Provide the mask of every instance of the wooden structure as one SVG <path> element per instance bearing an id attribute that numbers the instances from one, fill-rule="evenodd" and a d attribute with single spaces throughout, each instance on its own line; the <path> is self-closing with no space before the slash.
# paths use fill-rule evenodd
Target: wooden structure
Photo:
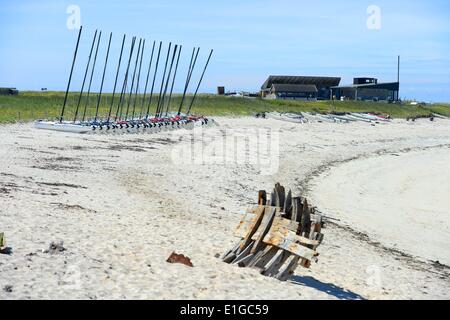
<path id="1" fill-rule="evenodd" d="M 262 275 L 276 278 L 285 282 L 294 272 L 298 265 L 309 268 L 312 261 L 316 262 L 319 254 L 316 250 L 323 240 L 323 235 L 321 231 L 323 224 L 322 216 L 316 213 L 315 208 L 310 207 L 307 200 L 301 197 L 293 197 L 290 190 L 286 195 L 285 188 L 278 183 L 268 199 L 266 191 L 259 191 L 258 205 L 248 210 L 237 228 L 234 235 L 241 239 L 233 249 L 225 253 L 221 258 L 224 262 L 242 267 L 250 267 L 258 269 Z"/>

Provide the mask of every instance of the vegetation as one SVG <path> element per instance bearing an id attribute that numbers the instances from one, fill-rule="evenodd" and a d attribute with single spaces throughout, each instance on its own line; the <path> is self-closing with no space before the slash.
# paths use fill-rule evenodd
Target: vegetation
<path id="1" fill-rule="evenodd" d="M 425 116 L 434 113 L 450 116 L 450 104 L 412 105 L 408 103 L 400 104 L 393 104 L 370 102 L 340 101 L 324 101 L 310 102 L 278 100 L 274 101 L 236 97 L 228 97 L 213 95 L 199 95 L 192 110 L 193 113 L 211 116 L 239 116 L 252 115 L 259 112 L 271 111 L 286 112 L 315 112 L 319 113 L 340 112 L 368 112 L 382 114 L 388 114 L 395 118 L 403 118 L 415 116 Z M 17 96 L 0 96 L 0 123 L 39 119 L 54 119 L 59 117 L 64 98 L 64 92 L 22 92 Z M 73 118 L 79 94 L 70 92 L 65 115 L 65 119 Z M 99 116 L 107 116 L 112 98 L 112 94 L 105 94 L 102 98 L 99 108 Z M 89 106 L 87 110 L 87 117 L 94 117 L 97 101 L 97 94 L 91 94 L 89 100 Z M 177 110 L 181 100 L 181 96 L 177 95 L 172 99 L 171 110 Z M 140 95 L 135 109 L 140 113 L 142 97 Z M 81 115 L 87 100 L 84 94 L 81 104 Z M 154 96 L 151 110 L 155 110 L 158 96 Z M 116 94 L 114 105 L 114 114 L 120 97 Z M 185 106 L 191 102 L 192 96 L 186 98 Z M 133 99 L 130 105 L 130 110 L 133 110 Z M 127 99 L 124 104 L 125 110 L 128 104 Z"/>

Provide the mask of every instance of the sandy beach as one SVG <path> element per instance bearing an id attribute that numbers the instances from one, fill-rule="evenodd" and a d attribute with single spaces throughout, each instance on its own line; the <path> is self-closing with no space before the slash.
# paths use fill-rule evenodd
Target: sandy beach
<path id="1" fill-rule="evenodd" d="M 450 175 L 450 120 L 408 122 L 400 120 L 374 126 L 366 123 L 337 124 L 329 123 L 313 123 L 305 125 L 246 117 L 242 118 L 215 118 L 219 125 L 205 130 L 195 137 L 209 154 L 201 157 L 190 139 L 185 138 L 191 131 L 165 132 L 154 135 L 80 135 L 37 130 L 29 123 L 0 126 L 0 231 L 5 233 L 7 244 L 14 252 L 10 255 L 0 255 L 0 299 L 423 299 L 450 299 L 449 207 Z M 307 270 L 299 267 L 289 282 L 283 282 L 262 276 L 252 269 L 243 269 L 223 263 L 216 257 L 232 247 L 236 241 L 233 232 L 241 217 L 240 212 L 255 203 L 258 190 L 272 188 L 277 181 L 306 196 L 325 214 L 331 218 L 323 231 L 325 238 L 319 249 L 319 262 Z M 253 159 L 250 151 L 243 161 L 236 160 L 242 155 L 222 146 L 224 140 L 241 136 L 254 136 L 256 131 L 274 142 L 269 154 Z M 166 259 L 173 251 L 190 257 L 195 267 L 167 263 Z M 64 251 L 47 252 L 50 243 L 63 241 Z M 265 138 L 259 144 L 267 145 Z"/>
<path id="2" fill-rule="evenodd" d="M 425 261 L 437 261 L 446 265 L 450 265 L 450 215 L 448 209 L 450 205 L 450 186 L 448 182 L 450 175 L 450 148 L 431 148 L 427 150 L 409 152 L 402 154 L 392 154 L 352 161 L 338 166 L 314 181 L 315 186 L 312 192 L 314 203 L 327 212 L 341 219 L 354 228 L 369 234 L 371 238 L 388 246 L 421 258 Z"/>

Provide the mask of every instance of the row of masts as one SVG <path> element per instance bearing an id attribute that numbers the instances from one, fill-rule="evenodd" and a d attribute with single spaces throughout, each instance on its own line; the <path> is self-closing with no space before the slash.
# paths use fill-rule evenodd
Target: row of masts
<path id="1" fill-rule="evenodd" d="M 153 112 L 154 118 L 160 118 L 169 115 L 171 104 L 173 100 L 173 91 L 178 73 L 178 69 L 183 47 L 181 45 L 169 43 L 163 64 L 164 66 L 159 86 L 157 86 L 158 80 L 158 73 L 161 62 L 163 42 L 153 41 L 146 73 L 143 94 L 140 94 L 142 73 L 145 73 L 145 60 L 146 40 L 142 38 L 132 37 L 128 55 L 126 51 L 126 42 L 127 36 L 123 34 L 120 53 L 115 72 L 113 91 L 107 116 L 100 119 L 99 113 L 110 56 L 111 43 L 113 38 L 113 33 L 110 33 L 102 73 L 101 82 L 95 105 L 95 114 L 88 124 L 107 124 L 123 121 L 147 121 Z M 92 84 L 98 60 L 98 55 L 102 37 L 102 31 L 96 30 L 93 37 L 80 91 L 76 100 L 76 107 L 73 119 L 67 119 L 75 123 L 86 123 L 88 118 L 90 96 L 92 95 Z M 194 47 L 192 52 L 180 102 L 177 109 L 172 111 L 179 117 L 185 109 L 186 115 L 190 114 L 214 50 L 211 50 L 193 96 L 190 102 L 186 101 L 187 94 L 198 59 L 200 47 Z M 82 30 L 80 27 L 70 74 L 59 121 L 63 122 L 67 104 L 68 96 L 76 63 Z M 126 63 L 123 79 L 121 79 L 121 66 Z M 153 102 L 157 107 L 151 110 Z"/>

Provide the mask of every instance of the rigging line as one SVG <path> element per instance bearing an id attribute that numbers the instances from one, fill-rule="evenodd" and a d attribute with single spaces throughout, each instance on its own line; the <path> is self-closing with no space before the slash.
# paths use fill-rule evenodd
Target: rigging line
<path id="1" fill-rule="evenodd" d="M 140 81 L 142 65 L 144 53 L 145 47 L 145 40 L 144 38 L 143 42 L 141 54 L 139 69 L 138 73 L 137 82 L 135 93 L 135 98 L 133 108 L 132 119 L 134 119 L 136 106 L 138 94 Z"/>
<path id="2" fill-rule="evenodd" d="M 156 116 L 158 116 L 159 115 L 160 105 L 161 100 L 163 91 L 165 77 L 167 69 L 169 58 L 172 44 L 170 41 L 168 48 L 168 49 L 165 66 L 163 75 L 161 83 L 160 93 L 158 99 L 157 107 L 156 112 Z"/>
<path id="3" fill-rule="evenodd" d="M 142 100 L 141 110 L 140 115 L 140 119 L 142 119 L 144 111 L 145 100 L 148 86 L 149 78 L 152 64 L 153 60 L 156 41 L 154 41 L 153 44 L 151 56 L 147 74 L 145 87 Z"/>
<path id="4" fill-rule="evenodd" d="M 96 64 L 98 53 L 100 43 L 102 34 L 102 31 L 100 31 L 99 36 L 97 41 L 96 52 L 94 58 L 93 66 L 92 67 L 90 79 L 85 106 L 82 119 L 82 122 L 84 122 L 86 117 L 86 113 L 89 102 L 90 93 L 92 82 Z"/>
<path id="5" fill-rule="evenodd" d="M 122 114 L 122 110 L 124 99 L 125 92 L 127 84 L 128 78 L 129 69 L 135 44 L 135 41 L 136 37 L 132 37 L 130 52 L 130 54 L 125 74 L 123 83 L 120 97 L 117 109 L 115 120 L 117 123 L 117 120 L 121 120 Z"/>
<path id="6" fill-rule="evenodd" d="M 127 105 L 126 113 L 125 117 L 125 121 L 129 120 L 128 119 L 129 111 L 132 98 L 133 91 L 134 87 L 135 79 L 140 52 L 141 45 L 142 43 L 142 39 L 140 39 L 139 42 L 136 58 L 134 70 L 132 80 L 132 84 L 130 90 L 129 97 Z"/>
<path id="7" fill-rule="evenodd" d="M 146 119 L 148 119 L 149 114 L 152 100 L 153 96 L 154 88 L 157 74 L 160 58 L 161 51 L 162 47 L 162 42 L 160 42 L 157 59 L 153 80 L 149 102 L 147 108 Z"/>
<path id="8" fill-rule="evenodd" d="M 83 81 L 82 86 L 78 100 L 76 109 L 73 122 L 75 123 L 78 115 L 80 105 L 82 98 L 87 77 L 91 60 L 92 55 L 95 44 L 96 39 L 98 30 L 96 30 L 94 36 L 91 47 L 86 68 Z"/>
<path id="9" fill-rule="evenodd" d="M 67 102 L 68 94 L 70 87 L 71 82 L 73 74 L 73 72 L 76 61 L 79 46 L 82 30 L 82 26 L 80 26 L 76 47 L 73 59 L 71 70 L 65 95 L 63 104 L 60 117 L 60 123 L 62 123 L 64 115 L 65 109 Z"/>
<path id="10" fill-rule="evenodd" d="M 175 70 L 173 79 L 170 92 L 169 98 L 166 109 L 166 115 L 168 114 L 172 97 L 175 81 L 176 79 L 179 62 L 182 49 L 182 48 L 181 44 L 179 48 L 178 55 Z"/>
<path id="11" fill-rule="evenodd" d="M 103 90 L 104 81 L 107 68 L 111 44 L 112 36 L 113 35 L 112 32 L 110 34 L 107 52 L 105 62 L 102 79 L 101 85 L 96 108 L 96 112 L 95 116 L 94 123 L 96 123 L 98 116 L 100 103 Z"/>
<path id="12" fill-rule="evenodd" d="M 204 69 L 200 79 L 194 95 L 188 110 L 187 109 L 187 113 L 189 116 L 192 107 L 197 96 L 198 91 L 200 86 L 203 79 L 208 66 L 212 55 L 213 54 L 213 50 L 212 49 L 210 53 Z"/>
<path id="13" fill-rule="evenodd" d="M 108 116 L 107 123 L 111 122 L 110 121 L 112 110 L 114 103 L 115 96 L 120 69 L 123 53 L 124 46 L 126 38 L 126 36 L 124 33 L 121 49 L 118 66 L 116 74 L 114 87 L 113 92 L 112 99 L 110 107 Z"/>
<path id="14" fill-rule="evenodd" d="M 181 114 L 182 107 L 186 98 L 187 91 L 191 80 L 192 76 L 198 57 L 200 49 L 200 46 L 197 50 L 192 66 L 189 71 L 186 83 L 185 88 L 180 106 L 178 114 Z"/>

